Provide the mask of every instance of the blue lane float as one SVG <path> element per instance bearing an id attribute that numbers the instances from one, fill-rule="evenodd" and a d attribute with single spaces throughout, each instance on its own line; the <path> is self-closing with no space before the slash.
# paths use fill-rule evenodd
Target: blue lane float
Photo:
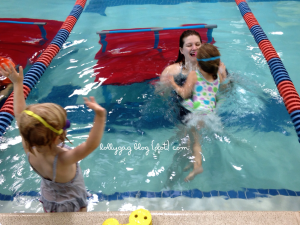
<path id="1" fill-rule="evenodd" d="M 25 74 L 23 83 L 24 93 L 26 99 L 31 90 L 36 84 L 47 68 L 52 60 L 61 48 L 63 44 L 67 39 L 70 33 L 82 12 L 84 7 L 86 3 L 86 0 L 77 0 L 70 14 L 67 18 L 63 24 L 62 28 L 60 29 L 55 37 L 50 44 L 41 55 L 26 74 Z M 0 111 L 0 137 L 2 137 L 6 131 L 7 128 L 11 123 L 14 118 L 13 107 L 13 92 L 8 98 L 2 107 Z M 5 21 L 3 22 L 9 23 L 11 22 L 25 24 L 30 24 L 43 25 L 35 23 L 27 22 Z"/>
<path id="2" fill-rule="evenodd" d="M 280 94 L 283 99 L 285 105 L 293 123 L 297 134 L 299 143 L 300 143 L 300 98 L 289 76 L 287 71 L 277 53 L 273 47 L 267 36 L 257 21 L 251 10 L 245 0 L 236 0 L 236 3 L 247 25 L 255 40 L 262 52 L 268 64 L 275 83 Z"/>

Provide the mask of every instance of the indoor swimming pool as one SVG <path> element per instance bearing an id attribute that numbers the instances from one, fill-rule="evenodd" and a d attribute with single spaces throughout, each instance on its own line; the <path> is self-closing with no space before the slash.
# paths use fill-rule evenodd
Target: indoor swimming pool
<path id="1" fill-rule="evenodd" d="M 298 176 L 300 156 L 298 138 L 289 115 L 279 94 L 265 59 L 243 19 L 234 1 L 149 1 L 143 0 L 130 2 L 122 0 L 88 0 L 80 17 L 67 40 L 26 100 L 27 104 L 50 102 L 58 103 L 67 110 L 71 126 L 68 130 L 68 137 L 75 147 L 86 139 L 92 126 L 94 113 L 84 106 L 83 97 L 94 96 L 97 102 L 107 110 L 107 122 L 101 146 L 80 163 L 87 190 L 93 195 L 89 199 L 88 211 L 119 211 L 132 210 L 141 207 L 151 210 L 300 210 L 300 180 Z M 95 76 L 101 77 L 101 70 L 97 72 L 98 61 L 95 57 L 101 47 L 97 32 L 105 30 L 158 27 L 177 27 L 183 24 L 217 24 L 212 34 L 214 41 L 229 72 L 232 83 L 226 91 L 221 93 L 223 101 L 216 109 L 222 123 L 217 132 L 213 131 L 205 131 L 203 135 L 203 164 L 204 172 L 189 182 L 183 182 L 188 173 L 182 169 L 188 164 L 190 155 L 188 151 L 179 147 L 183 134 L 168 98 L 164 98 L 154 93 L 154 83 L 159 77 L 139 82 L 134 82 L 124 85 L 95 82 Z M 3 212 L 42 212 L 42 206 L 38 201 L 40 178 L 30 167 L 23 149 L 20 135 L 15 120 L 0 141 L 0 204 Z M 254 1 L 248 2 L 250 8 L 279 55 L 298 93 L 300 89 L 300 81 L 297 77 L 299 66 L 300 5 L 299 1 Z M 2 18 L 28 18 L 64 21 L 72 9 L 74 1 L 38 1 L 28 0 L 23 6 L 23 1 L 15 0 L 1 3 L 0 14 Z M 148 68 L 137 68 L 142 73 L 156 67 L 155 63 L 149 62 Z M 113 63 L 104 66 L 114 67 Z M 26 66 L 25 72 L 29 70 L 30 66 Z"/>

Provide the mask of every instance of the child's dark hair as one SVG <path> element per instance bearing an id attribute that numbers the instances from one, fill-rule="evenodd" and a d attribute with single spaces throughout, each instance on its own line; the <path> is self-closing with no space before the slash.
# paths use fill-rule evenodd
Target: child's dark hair
<path id="1" fill-rule="evenodd" d="M 193 30 L 187 30 L 183 32 L 180 37 L 179 42 L 179 47 L 182 48 L 183 48 L 184 43 L 184 39 L 187 37 L 194 35 L 199 37 L 201 44 L 202 42 L 202 40 L 200 35 L 197 31 Z M 177 63 L 181 62 L 184 67 L 185 64 L 185 58 L 183 54 L 182 54 L 180 50 L 179 51 L 178 56 L 175 62 L 173 63 Z"/>
<path id="2" fill-rule="evenodd" d="M 220 56 L 220 52 L 218 50 L 214 45 L 206 43 L 205 43 L 201 45 L 197 52 L 197 59 L 206 59 L 214 57 Z M 210 74 L 213 74 L 213 79 L 217 79 L 218 77 L 217 72 L 218 74 L 218 70 L 220 63 L 220 58 L 218 58 L 218 59 L 206 61 L 198 61 L 198 63 L 201 69 L 206 72 Z"/>

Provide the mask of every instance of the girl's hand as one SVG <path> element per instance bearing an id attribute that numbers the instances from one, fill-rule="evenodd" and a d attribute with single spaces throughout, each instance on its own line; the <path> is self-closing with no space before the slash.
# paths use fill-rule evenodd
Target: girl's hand
<path id="1" fill-rule="evenodd" d="M 226 71 L 226 67 L 224 63 L 222 62 L 220 62 L 219 68 L 218 72 L 222 81 L 221 82 L 226 79 L 227 76 Z"/>
<path id="2" fill-rule="evenodd" d="M 4 76 L 10 79 L 14 84 L 19 83 L 23 83 L 23 69 L 21 65 L 19 68 L 19 73 L 17 73 L 17 72 L 11 63 L 9 63 L 9 67 L 4 63 L 2 63 L 0 69 L 0 73 Z"/>
<path id="3" fill-rule="evenodd" d="M 106 110 L 102 107 L 95 101 L 94 97 L 90 97 L 90 101 L 89 99 L 84 97 L 85 104 L 91 109 L 94 110 L 97 115 L 105 117 L 106 115 Z"/>

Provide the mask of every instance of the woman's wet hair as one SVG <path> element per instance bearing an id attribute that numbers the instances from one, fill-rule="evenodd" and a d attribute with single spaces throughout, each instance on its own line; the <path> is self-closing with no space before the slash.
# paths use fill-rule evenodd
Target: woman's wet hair
<path id="1" fill-rule="evenodd" d="M 183 48 L 184 44 L 184 39 L 190 36 L 194 35 L 199 37 L 201 44 L 202 42 L 202 40 L 200 35 L 197 31 L 193 30 L 187 30 L 183 32 L 180 37 L 179 43 L 179 47 L 182 48 Z M 177 63 L 181 62 L 184 67 L 185 64 L 185 58 L 183 54 L 182 54 L 180 50 L 179 51 L 178 56 L 175 62 L 173 63 Z"/>
<path id="2" fill-rule="evenodd" d="M 201 45 L 197 52 L 197 60 L 200 59 L 208 59 L 214 57 L 220 56 L 220 52 L 219 51 L 214 45 L 206 43 L 205 43 Z M 198 63 L 201 69 L 206 72 L 210 74 L 213 74 L 213 78 L 216 79 L 217 79 L 218 75 L 217 76 L 219 66 L 220 64 L 220 58 L 216 59 L 207 61 L 198 61 Z"/>
<path id="3" fill-rule="evenodd" d="M 20 116 L 20 126 L 19 128 L 21 135 L 24 139 L 26 146 L 32 154 L 34 154 L 33 147 L 44 146 L 48 145 L 50 147 L 52 146 L 53 142 L 58 135 L 58 134 L 43 125 L 40 121 L 24 112 Z M 67 117 L 66 110 L 60 106 L 56 104 L 50 103 L 43 103 L 41 104 L 33 104 L 26 107 L 26 111 L 27 110 L 31 111 L 39 116 L 43 119 L 50 125 L 57 130 L 61 129 L 65 126 Z M 59 135 L 60 139 L 63 143 L 66 137 L 66 131 Z"/>

